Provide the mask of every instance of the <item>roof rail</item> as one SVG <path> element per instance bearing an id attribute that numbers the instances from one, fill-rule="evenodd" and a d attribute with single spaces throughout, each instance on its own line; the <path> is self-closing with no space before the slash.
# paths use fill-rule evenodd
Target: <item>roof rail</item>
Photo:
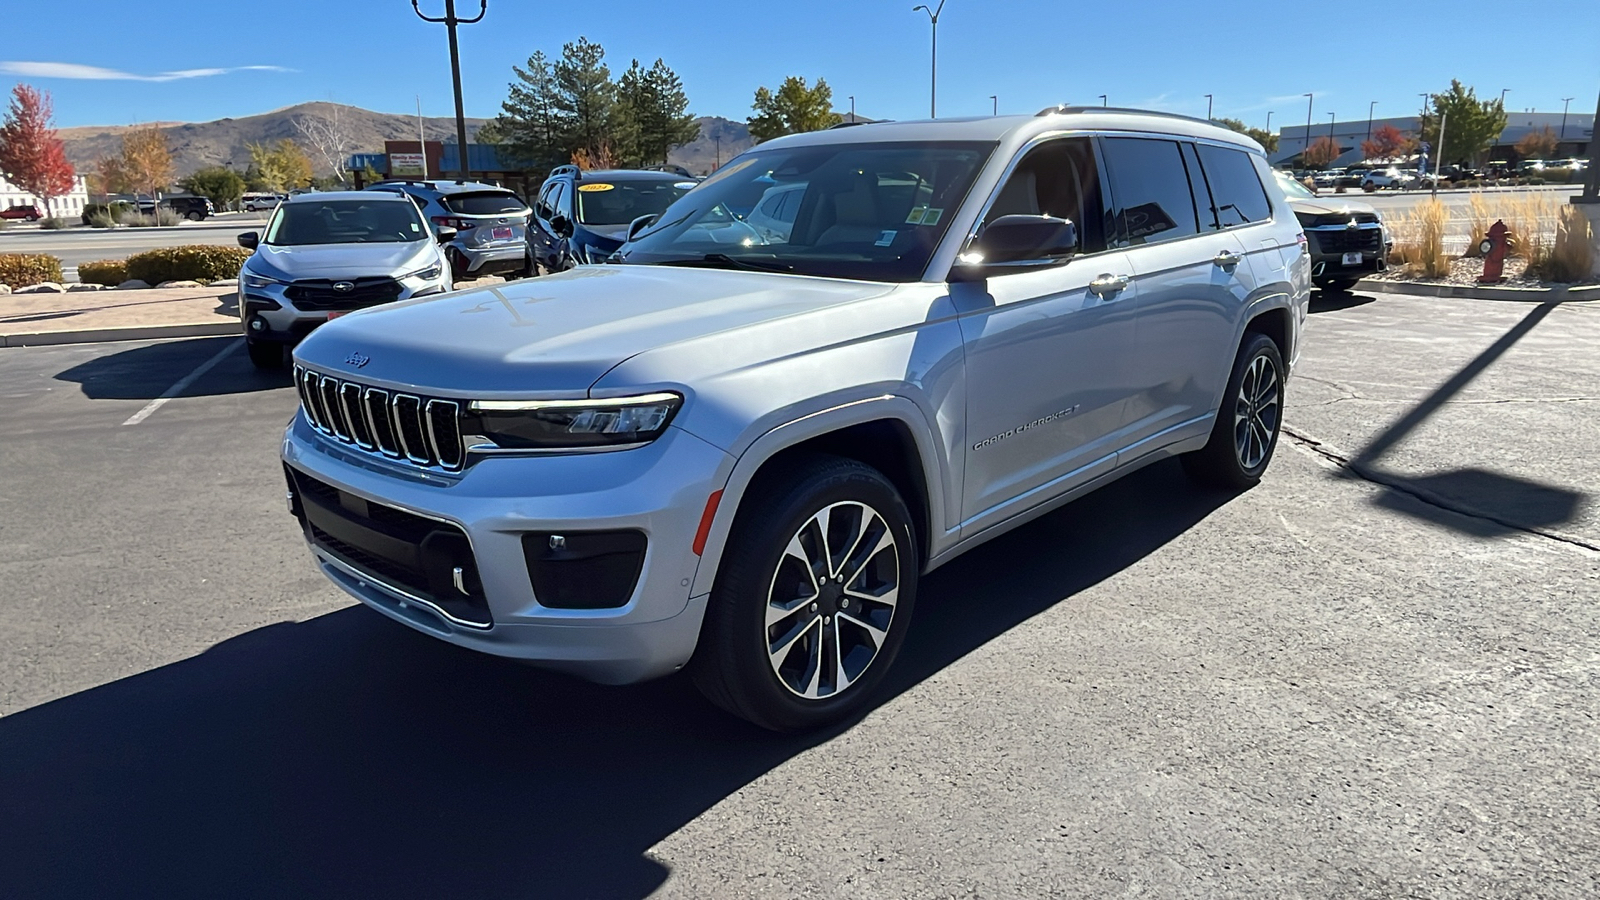
<path id="1" fill-rule="evenodd" d="M 685 168 L 681 166 L 673 164 L 661 164 L 659 165 L 650 165 L 641 167 L 643 171 L 652 171 L 672 174 L 687 178 L 694 176 Z"/>
<path id="2" fill-rule="evenodd" d="M 1216 125 L 1215 121 L 1174 113 L 1134 108 L 1094 106 L 1077 106 L 1061 104 L 1056 106 L 1047 107 L 1036 113 L 1036 117 L 1091 113 L 1118 113 L 1135 114 L 1182 120 L 1205 124 Z"/>
<path id="3" fill-rule="evenodd" d="M 829 130 L 852 127 L 869 124 L 872 124 L 870 123 L 857 120 L 855 121 L 842 121 L 829 127 Z"/>
<path id="4" fill-rule="evenodd" d="M 582 171 L 577 165 L 571 164 L 567 164 L 554 167 L 550 172 L 548 177 L 556 177 L 562 175 L 573 175 L 581 177 Z"/>

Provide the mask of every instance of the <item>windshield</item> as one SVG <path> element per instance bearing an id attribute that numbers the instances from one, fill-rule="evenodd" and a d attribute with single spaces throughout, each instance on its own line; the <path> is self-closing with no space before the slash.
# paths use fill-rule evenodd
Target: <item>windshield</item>
<path id="1" fill-rule="evenodd" d="M 363 243 L 413 242 L 428 239 L 429 231 L 412 204 L 385 197 L 385 199 L 305 201 L 280 204 L 268 226 L 263 243 L 282 246 Z"/>
<path id="2" fill-rule="evenodd" d="M 585 225 L 608 226 L 627 225 L 641 216 L 662 213 L 674 202 L 696 186 L 696 181 L 644 181 L 580 182 L 577 187 L 577 221 Z"/>
<path id="3" fill-rule="evenodd" d="M 1287 196 L 1291 198 L 1306 199 L 1317 199 L 1317 196 L 1293 178 L 1281 172 L 1274 172 L 1277 180 Z"/>
<path id="4" fill-rule="evenodd" d="M 764 150 L 759 147 L 734 160 L 665 212 L 658 224 L 645 230 L 620 252 L 623 263 L 717 265 L 902 283 L 918 279 L 995 145 L 987 142 L 902 143 L 843 143 Z"/>

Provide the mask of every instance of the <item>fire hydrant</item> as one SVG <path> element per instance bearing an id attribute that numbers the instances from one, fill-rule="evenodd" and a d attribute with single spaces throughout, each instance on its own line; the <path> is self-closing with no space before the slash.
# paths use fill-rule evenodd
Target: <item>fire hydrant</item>
<path id="1" fill-rule="evenodd" d="M 1479 248 L 1484 258 L 1484 271 L 1478 282 L 1484 284 L 1493 284 L 1503 281 L 1503 269 L 1509 242 L 1508 238 L 1509 230 L 1503 221 L 1497 220 L 1489 229 Z"/>

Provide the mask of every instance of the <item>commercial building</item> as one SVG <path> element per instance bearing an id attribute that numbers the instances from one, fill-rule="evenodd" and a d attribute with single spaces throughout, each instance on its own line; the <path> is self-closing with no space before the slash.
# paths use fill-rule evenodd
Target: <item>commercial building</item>
<path id="1" fill-rule="evenodd" d="M 1283 127 L 1279 132 L 1279 149 L 1269 157 L 1275 166 L 1287 166 L 1295 163 L 1309 144 L 1326 137 L 1333 137 L 1342 152 L 1330 166 L 1347 166 L 1362 162 L 1365 156 L 1360 147 L 1375 129 L 1385 125 L 1392 126 L 1410 138 L 1420 133 L 1421 117 L 1414 116 L 1373 119 L 1370 123 L 1364 118 L 1354 121 L 1313 123 L 1309 130 L 1303 125 Z M 1581 114 L 1509 112 L 1507 126 L 1480 162 L 1497 161 L 1517 162 L 1521 159 L 1514 146 L 1528 134 L 1548 128 L 1559 139 L 1558 149 L 1548 158 L 1557 159 L 1587 155 L 1594 131 L 1595 118 L 1593 114 Z"/>
<path id="2" fill-rule="evenodd" d="M 419 142 L 414 141 L 384 141 L 384 153 L 354 154 L 347 165 L 358 189 L 369 183 L 368 169 L 386 178 L 410 178 L 422 180 L 461 179 L 459 144 L 436 141 Z M 468 174 L 465 180 L 483 182 L 508 188 L 528 197 L 542 183 L 545 173 L 530 173 L 509 162 L 500 159 L 499 148 L 493 145 L 469 143 L 467 147 Z"/>
<path id="3" fill-rule="evenodd" d="M 49 202 L 47 211 L 50 216 L 65 217 L 78 217 L 88 201 L 84 177 L 75 175 L 72 190 L 68 194 L 54 198 Z M 36 205 L 45 210 L 47 205 L 43 199 L 24 191 L 0 176 L 0 209 L 23 205 Z"/>

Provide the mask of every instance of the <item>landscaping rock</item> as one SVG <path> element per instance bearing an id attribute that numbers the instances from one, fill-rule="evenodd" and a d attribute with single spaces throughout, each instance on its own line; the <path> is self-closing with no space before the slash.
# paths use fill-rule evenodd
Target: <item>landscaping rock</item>
<path id="1" fill-rule="evenodd" d="M 0 296 L 8 295 L 12 293 L 12 290 L 9 285 L 4 284 L 0 284 Z"/>
<path id="2" fill-rule="evenodd" d="M 159 283 L 156 287 L 160 289 L 175 288 L 196 288 L 204 286 L 200 282 L 191 280 L 173 280 Z"/>
<path id="3" fill-rule="evenodd" d="M 44 282 L 16 289 L 15 293 L 21 294 L 30 293 L 62 293 L 66 290 L 61 284 L 52 282 Z"/>
<path id="4" fill-rule="evenodd" d="M 85 292 L 105 290 L 107 287 L 103 285 L 95 283 L 75 283 L 66 286 L 67 292 Z"/>
<path id="5" fill-rule="evenodd" d="M 129 279 L 117 285 L 115 289 L 122 290 L 149 289 L 151 286 L 143 280 L 136 279 Z"/>
<path id="6" fill-rule="evenodd" d="M 221 279 L 209 282 L 208 287 L 237 287 L 238 283 L 238 279 Z"/>

